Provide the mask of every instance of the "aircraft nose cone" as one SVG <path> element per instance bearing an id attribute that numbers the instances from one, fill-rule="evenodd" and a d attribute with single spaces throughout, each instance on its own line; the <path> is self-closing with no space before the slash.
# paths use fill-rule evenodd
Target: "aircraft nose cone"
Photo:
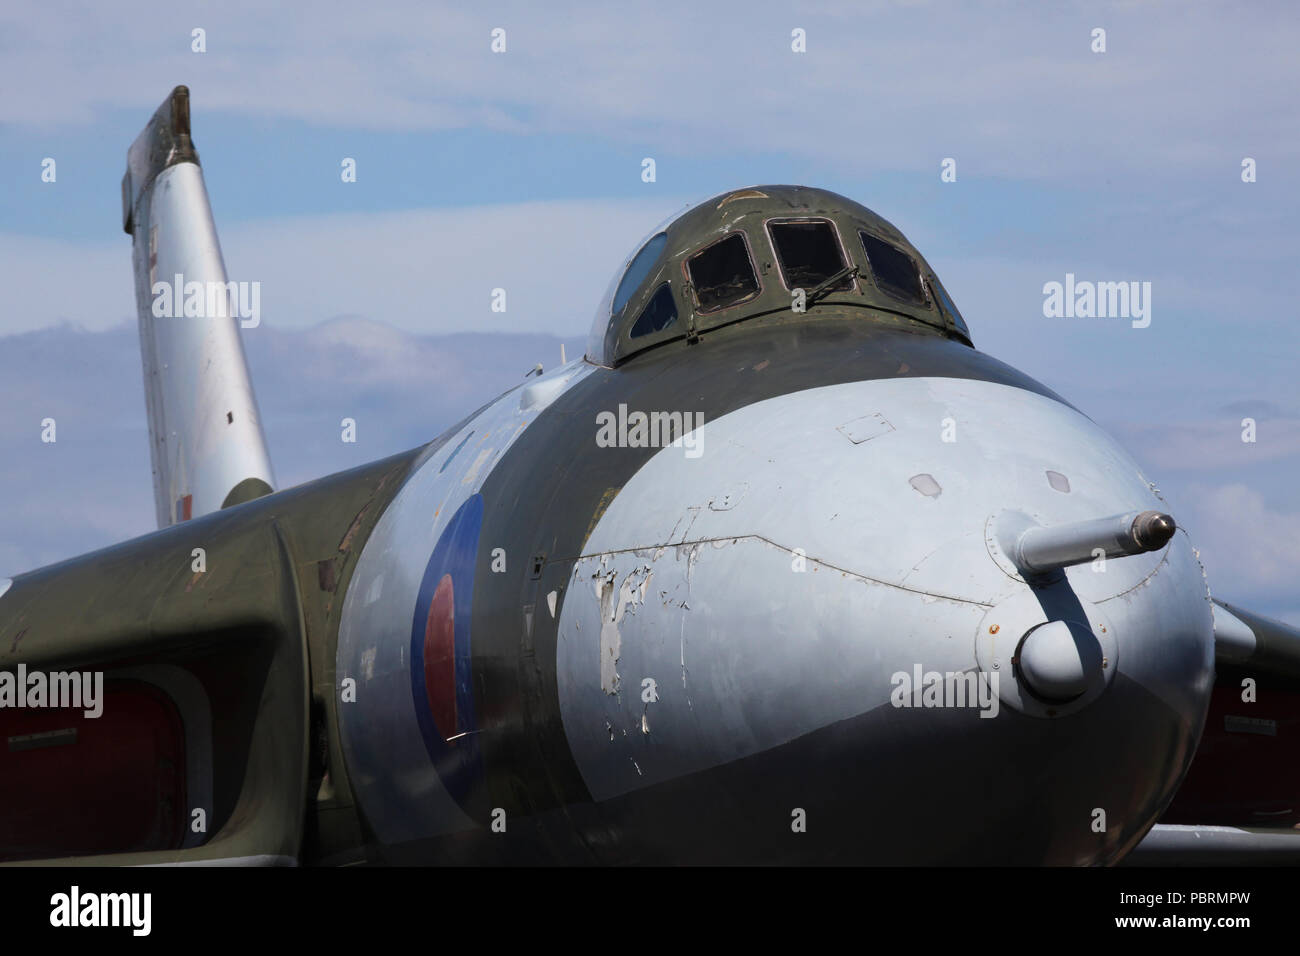
<path id="1" fill-rule="evenodd" d="M 1079 696 L 1087 689 L 1091 673 L 1101 668 L 1102 654 L 1100 644 L 1088 628 L 1057 619 L 1034 627 L 1025 635 L 1019 651 L 1017 664 L 1022 677 L 1034 694 L 1046 700 L 1064 702 Z"/>

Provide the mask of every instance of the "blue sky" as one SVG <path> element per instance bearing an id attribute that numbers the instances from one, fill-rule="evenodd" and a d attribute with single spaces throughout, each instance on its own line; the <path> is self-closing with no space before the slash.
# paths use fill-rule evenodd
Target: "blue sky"
<path id="1" fill-rule="evenodd" d="M 316 421 L 296 397 L 324 383 L 368 409 L 375 457 L 438 434 L 461 402 L 474 407 L 517 378 L 521 346 L 549 362 L 560 340 L 581 341 L 610 275 L 634 242 L 670 211 L 729 187 L 791 181 L 835 189 L 889 217 L 927 255 L 965 314 L 979 347 L 1050 384 L 1115 434 L 1153 474 L 1202 553 L 1216 594 L 1300 623 L 1300 509 L 1293 490 L 1300 461 L 1300 336 L 1294 314 L 1300 277 L 1300 130 L 1295 102 L 1300 19 L 1288 4 L 1256 3 L 1245 13 L 1211 4 L 813 3 L 586 5 L 313 4 L 310 17 L 244 2 L 9 7 L 0 17 L 0 271 L 11 305 L 0 318 L 0 363 L 10 371 L 0 412 L 0 490 L 8 501 L 36 501 L 61 468 L 77 472 L 111 455 L 112 485 L 56 503 L 65 531 L 8 516 L 0 524 L 0 575 L 150 530 L 152 518 L 138 361 L 128 347 L 133 318 L 129 239 L 121 232 L 119 188 L 127 146 L 175 83 L 191 86 L 195 136 L 232 278 L 261 280 L 267 343 L 248 345 L 253 355 L 310 355 L 290 375 L 254 370 L 278 474 L 300 480 L 348 464 L 331 445 L 274 436 L 337 431 L 335 408 Z M 394 371 L 388 407 L 319 351 L 322 323 L 363 368 L 371 340 L 464 365 L 490 335 L 501 360 L 430 404 L 423 435 L 410 402 L 438 386 L 408 362 Z M 1152 282 L 1153 324 L 1136 330 L 1120 319 L 1045 319 L 1042 286 L 1069 273 L 1094 280 Z M 36 423 L 56 403 L 73 427 L 109 385 L 125 394 L 115 420 L 123 438 L 62 449 L 63 465 L 34 464 Z M 97 352 L 125 369 L 91 373 L 56 359 Z M 489 291 L 501 285 L 511 296 L 505 316 L 489 312 Z M 1255 445 L 1238 440 L 1244 416 L 1259 421 Z M 341 158 L 357 159 L 358 182 L 340 182 Z M 40 182 L 42 158 L 57 160 L 57 182 Z M 957 182 L 940 182 L 940 163 L 956 158 Z M 1257 161 L 1258 181 L 1241 182 L 1242 158 Z M 191 52 L 193 28 L 206 29 L 207 53 Z M 494 27 L 506 29 L 506 53 L 489 50 Z M 642 158 L 656 159 L 656 182 L 641 181 Z M 1091 51 L 1095 27 L 1106 29 L 1106 53 Z M 791 51 L 793 29 L 805 30 L 807 53 Z"/>

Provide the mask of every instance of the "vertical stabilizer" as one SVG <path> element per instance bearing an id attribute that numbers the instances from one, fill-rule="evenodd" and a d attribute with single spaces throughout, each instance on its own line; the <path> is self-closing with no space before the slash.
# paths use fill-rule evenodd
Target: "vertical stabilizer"
<path id="1" fill-rule="evenodd" d="M 255 283 L 228 282 L 197 154 L 190 136 L 188 88 L 178 85 L 131 146 L 122 187 L 124 230 L 133 237 L 133 262 L 157 516 L 160 528 L 270 493 L 275 484 L 239 332 L 240 326 L 253 327 L 260 321 L 260 290 Z"/>

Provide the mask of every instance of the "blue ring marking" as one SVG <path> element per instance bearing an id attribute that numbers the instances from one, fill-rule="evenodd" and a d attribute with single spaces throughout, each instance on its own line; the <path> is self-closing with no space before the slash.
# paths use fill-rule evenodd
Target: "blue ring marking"
<path id="1" fill-rule="evenodd" d="M 464 502 L 448 522 L 428 561 L 419 591 L 412 625 L 409 669 L 416 718 L 427 750 L 439 777 L 453 798 L 462 803 L 472 785 L 481 778 L 481 753 L 478 745 L 472 685 L 471 619 L 475 567 L 484 508 L 481 494 L 474 494 Z M 452 577 L 455 657 L 454 666 L 458 739 L 450 743 L 443 738 L 435 723 L 429 706 L 424 671 L 424 646 L 426 625 L 431 603 L 439 583 L 446 574 Z"/>

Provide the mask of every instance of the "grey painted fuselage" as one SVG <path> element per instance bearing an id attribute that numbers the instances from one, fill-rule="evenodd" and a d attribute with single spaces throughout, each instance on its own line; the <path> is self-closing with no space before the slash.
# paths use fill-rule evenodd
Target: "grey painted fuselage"
<path id="1" fill-rule="evenodd" d="M 374 858 L 395 861 L 1094 863 L 1116 860 L 1136 844 L 1171 798 L 1198 742 L 1214 666 L 1205 578 L 1184 533 L 1160 550 L 1027 581 L 999 555 L 989 529 L 1008 511 L 1048 525 L 1163 505 L 1135 462 L 1087 418 L 1034 381 L 954 339 L 874 324 L 859 313 L 826 309 L 719 329 L 694 345 L 678 340 L 612 370 L 577 361 L 503 397 L 429 447 L 373 531 L 348 588 L 338 633 L 337 677 L 356 679 L 356 700 L 338 708 L 344 756 Z M 1024 633 L 1054 619 L 1089 627 L 1106 653 L 1104 679 L 1074 702 L 1043 702 L 1022 685 L 1013 657 Z M 600 413 L 675 410 L 702 424 L 677 447 L 607 447 L 600 442 Z"/>

